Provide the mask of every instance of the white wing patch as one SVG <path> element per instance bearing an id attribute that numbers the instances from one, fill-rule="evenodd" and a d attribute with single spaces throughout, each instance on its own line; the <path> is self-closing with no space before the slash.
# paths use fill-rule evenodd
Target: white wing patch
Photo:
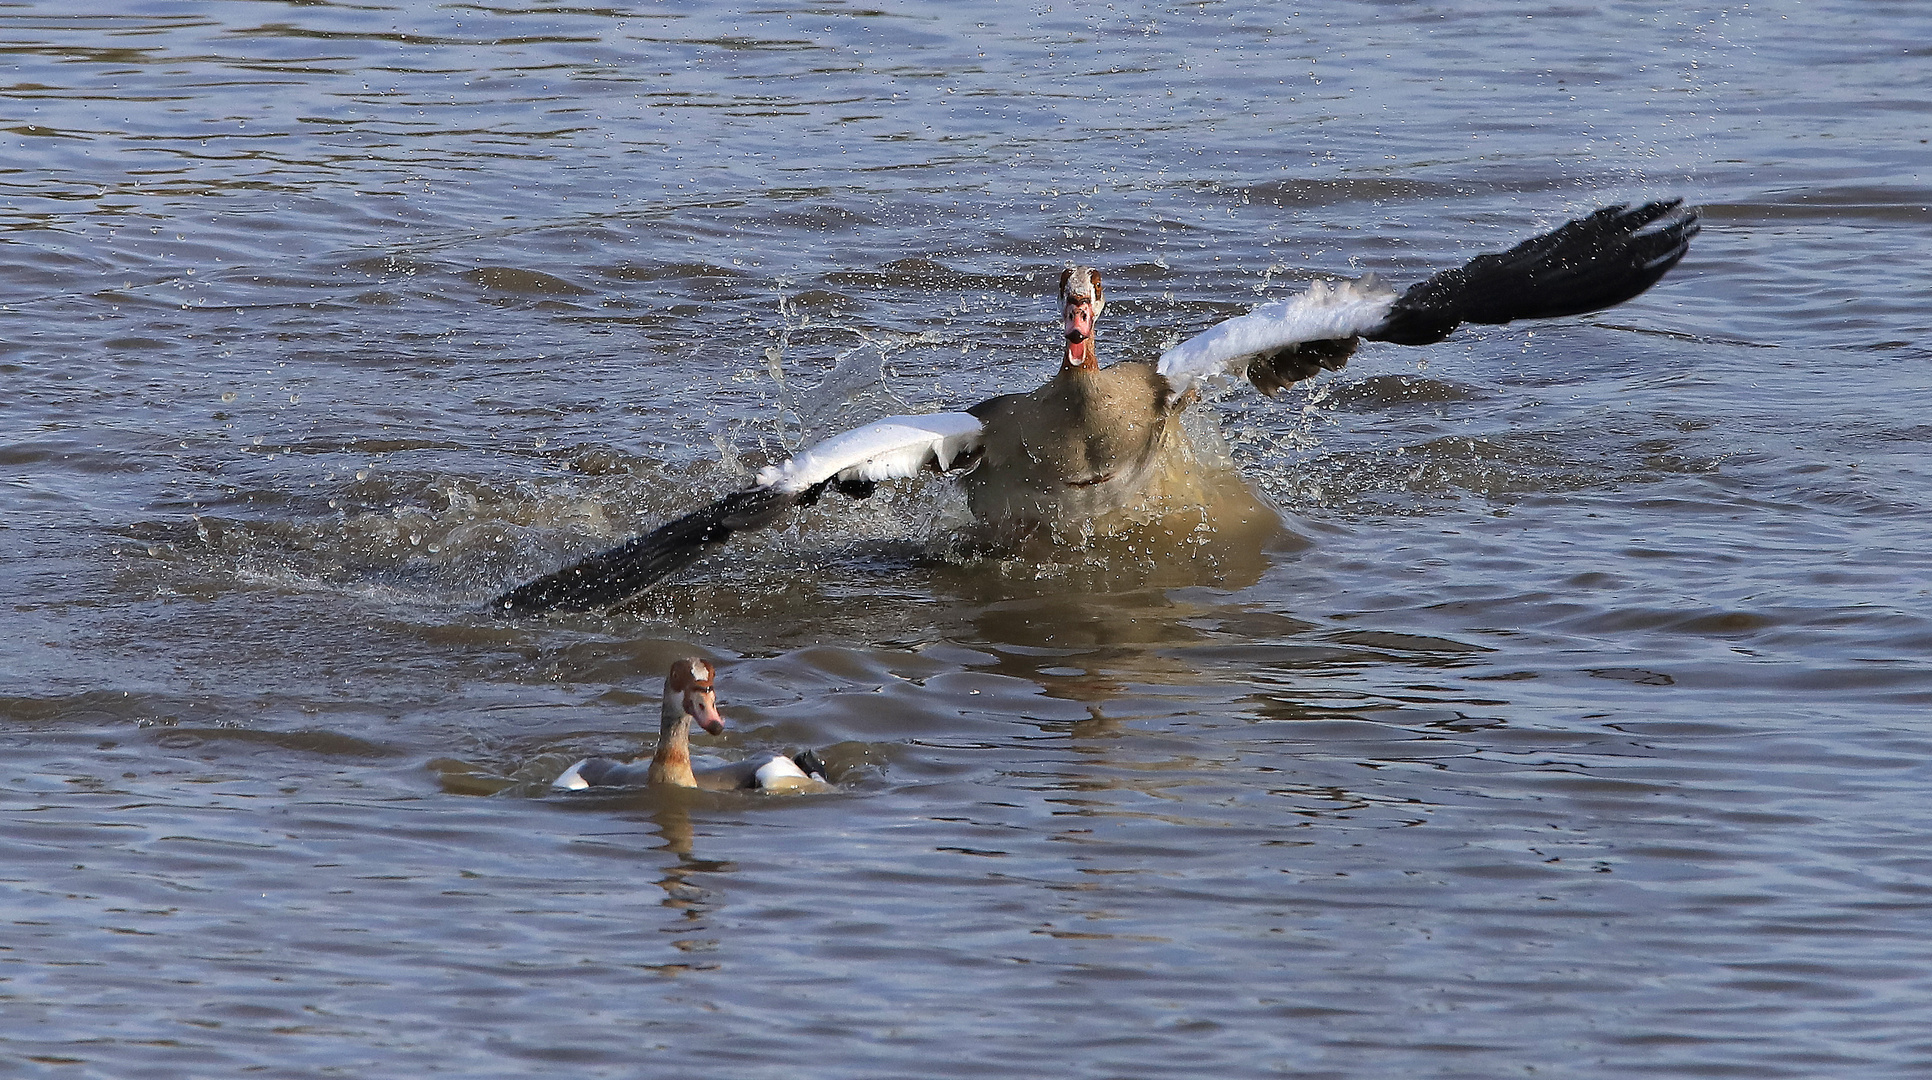
<path id="1" fill-rule="evenodd" d="M 1230 318 L 1162 353 L 1157 368 L 1179 395 L 1199 380 L 1218 373 L 1243 373 L 1235 366 L 1254 356 L 1313 341 L 1352 338 L 1380 327 L 1385 320 L 1398 293 L 1371 274 L 1357 280 L 1337 282 L 1313 281 L 1305 291 L 1285 299 L 1262 304 L 1245 315 Z"/>
<path id="2" fill-rule="evenodd" d="M 981 422 L 969 413 L 945 412 L 921 415 L 890 417 L 833 437 L 801 451 L 781 465 L 764 469 L 757 475 L 757 485 L 793 495 L 829 479 L 878 481 L 911 477 L 930 467 L 944 472 L 956 460 L 978 449 L 982 432 Z"/>

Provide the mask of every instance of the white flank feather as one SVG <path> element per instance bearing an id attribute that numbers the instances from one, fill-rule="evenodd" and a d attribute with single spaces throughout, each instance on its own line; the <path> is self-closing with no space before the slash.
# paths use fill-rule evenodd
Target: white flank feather
<path id="1" fill-rule="evenodd" d="M 782 782 L 788 780 L 795 781 L 812 779 L 789 757 L 778 755 L 756 770 L 755 777 L 757 788 L 771 788 L 775 786 L 793 786 Z"/>
<path id="2" fill-rule="evenodd" d="M 911 477 L 930 467 L 943 471 L 979 446 L 982 430 L 980 420 L 967 413 L 947 412 L 921 415 L 890 417 L 836 436 L 805 449 L 781 465 L 760 470 L 756 483 L 791 495 L 830 479 L 877 481 Z"/>
<path id="3" fill-rule="evenodd" d="M 1371 274 L 1357 280 L 1332 283 L 1319 280 L 1292 297 L 1260 305 L 1247 314 L 1228 319 L 1162 353 L 1157 368 L 1179 395 L 1200 379 L 1223 372 L 1243 373 L 1235 365 L 1257 355 L 1312 341 L 1351 338 L 1378 328 L 1386 319 L 1397 293 Z"/>
<path id="4" fill-rule="evenodd" d="M 574 764 L 564 773 L 555 779 L 552 784 L 553 788 L 565 790 L 583 790 L 588 788 L 590 784 L 581 776 L 581 770 L 590 759 L 585 759 Z"/>

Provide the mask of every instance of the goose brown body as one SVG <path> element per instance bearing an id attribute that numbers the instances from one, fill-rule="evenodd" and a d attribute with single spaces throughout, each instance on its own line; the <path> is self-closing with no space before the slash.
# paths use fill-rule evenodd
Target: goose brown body
<path id="1" fill-rule="evenodd" d="M 1279 520 L 1225 464 L 1196 450 L 1180 417 L 1192 395 L 1178 393 L 1153 363 L 1126 361 L 1100 367 L 1095 332 L 1104 294 L 1098 272 L 1086 267 L 1070 267 L 1061 275 L 1060 298 L 1067 350 L 1058 372 L 1036 391 L 994 398 L 968 410 L 983 423 L 980 464 L 963 478 L 969 508 L 991 538 L 1009 543 L 1045 532 L 1060 538 L 1115 534 L 1174 516 L 1183 529 L 1204 520 L 1236 526 Z"/>
<path id="2" fill-rule="evenodd" d="M 1185 438 L 1170 407 L 1167 383 L 1148 363 L 1124 363 L 1105 368 L 1066 366 L 1035 392 L 995 398 L 971 410 L 985 425 L 980 466 L 963 478 L 969 506 L 976 519 L 998 526 L 1025 528 L 1036 524 L 1057 528 L 1070 520 L 1085 523 L 1132 503 L 1162 472 L 1163 460 L 1178 450 L 1177 442 Z"/>

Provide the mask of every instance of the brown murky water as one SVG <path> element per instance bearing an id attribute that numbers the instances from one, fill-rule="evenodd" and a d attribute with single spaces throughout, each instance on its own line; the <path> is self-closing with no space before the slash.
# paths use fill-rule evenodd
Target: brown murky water
<path id="1" fill-rule="evenodd" d="M 1929 509 L 1932 13 L 1919 5 L 1780 1 L 1742 6 L 1229 5 L 521 8 L 178 2 L 115 14 L 40 3 L 0 9 L 0 583 L 7 597 L 0 689 L 0 1073 L 43 1077 L 644 1076 L 1922 1077 L 1932 1071 Z M 1149 550 L 1128 543 L 1039 562 L 965 557 L 946 540 L 964 511 L 943 484 L 820 507 L 614 614 L 504 623 L 478 610 L 498 588 L 662 520 L 828 427 L 1033 386 L 1055 363 L 1051 282 L 1068 258 L 1102 266 L 1111 287 L 1103 349 L 1134 357 L 1323 272 L 1379 271 L 1402 283 L 1603 203 L 1677 193 L 1702 206 L 1707 228 L 1682 267 L 1641 300 L 1600 316 L 1363 352 L 1347 371 L 1269 402 L 1233 392 L 1201 415 L 1284 518 L 1282 535 Z M 820 746 L 842 793 L 810 798 L 548 797 L 541 782 L 574 755 L 644 746 L 667 662 L 691 650 L 719 658 L 728 730 L 709 752 Z"/>

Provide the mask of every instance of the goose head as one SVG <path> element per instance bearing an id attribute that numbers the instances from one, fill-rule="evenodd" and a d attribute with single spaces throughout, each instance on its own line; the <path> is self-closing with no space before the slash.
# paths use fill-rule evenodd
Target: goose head
<path id="1" fill-rule="evenodd" d="M 1088 266 L 1068 266 L 1060 277 L 1059 294 L 1066 346 L 1064 367 L 1097 370 L 1098 362 L 1094 347 L 1095 324 L 1104 307 L 1104 291 L 1099 273 Z"/>
<path id="2" fill-rule="evenodd" d="M 710 662 L 700 658 L 692 657 L 678 660 L 672 666 L 665 682 L 663 701 L 662 724 L 667 731 L 686 719 L 694 721 L 708 734 L 715 735 L 722 733 L 724 724 L 717 708 L 714 684 L 715 670 Z"/>

